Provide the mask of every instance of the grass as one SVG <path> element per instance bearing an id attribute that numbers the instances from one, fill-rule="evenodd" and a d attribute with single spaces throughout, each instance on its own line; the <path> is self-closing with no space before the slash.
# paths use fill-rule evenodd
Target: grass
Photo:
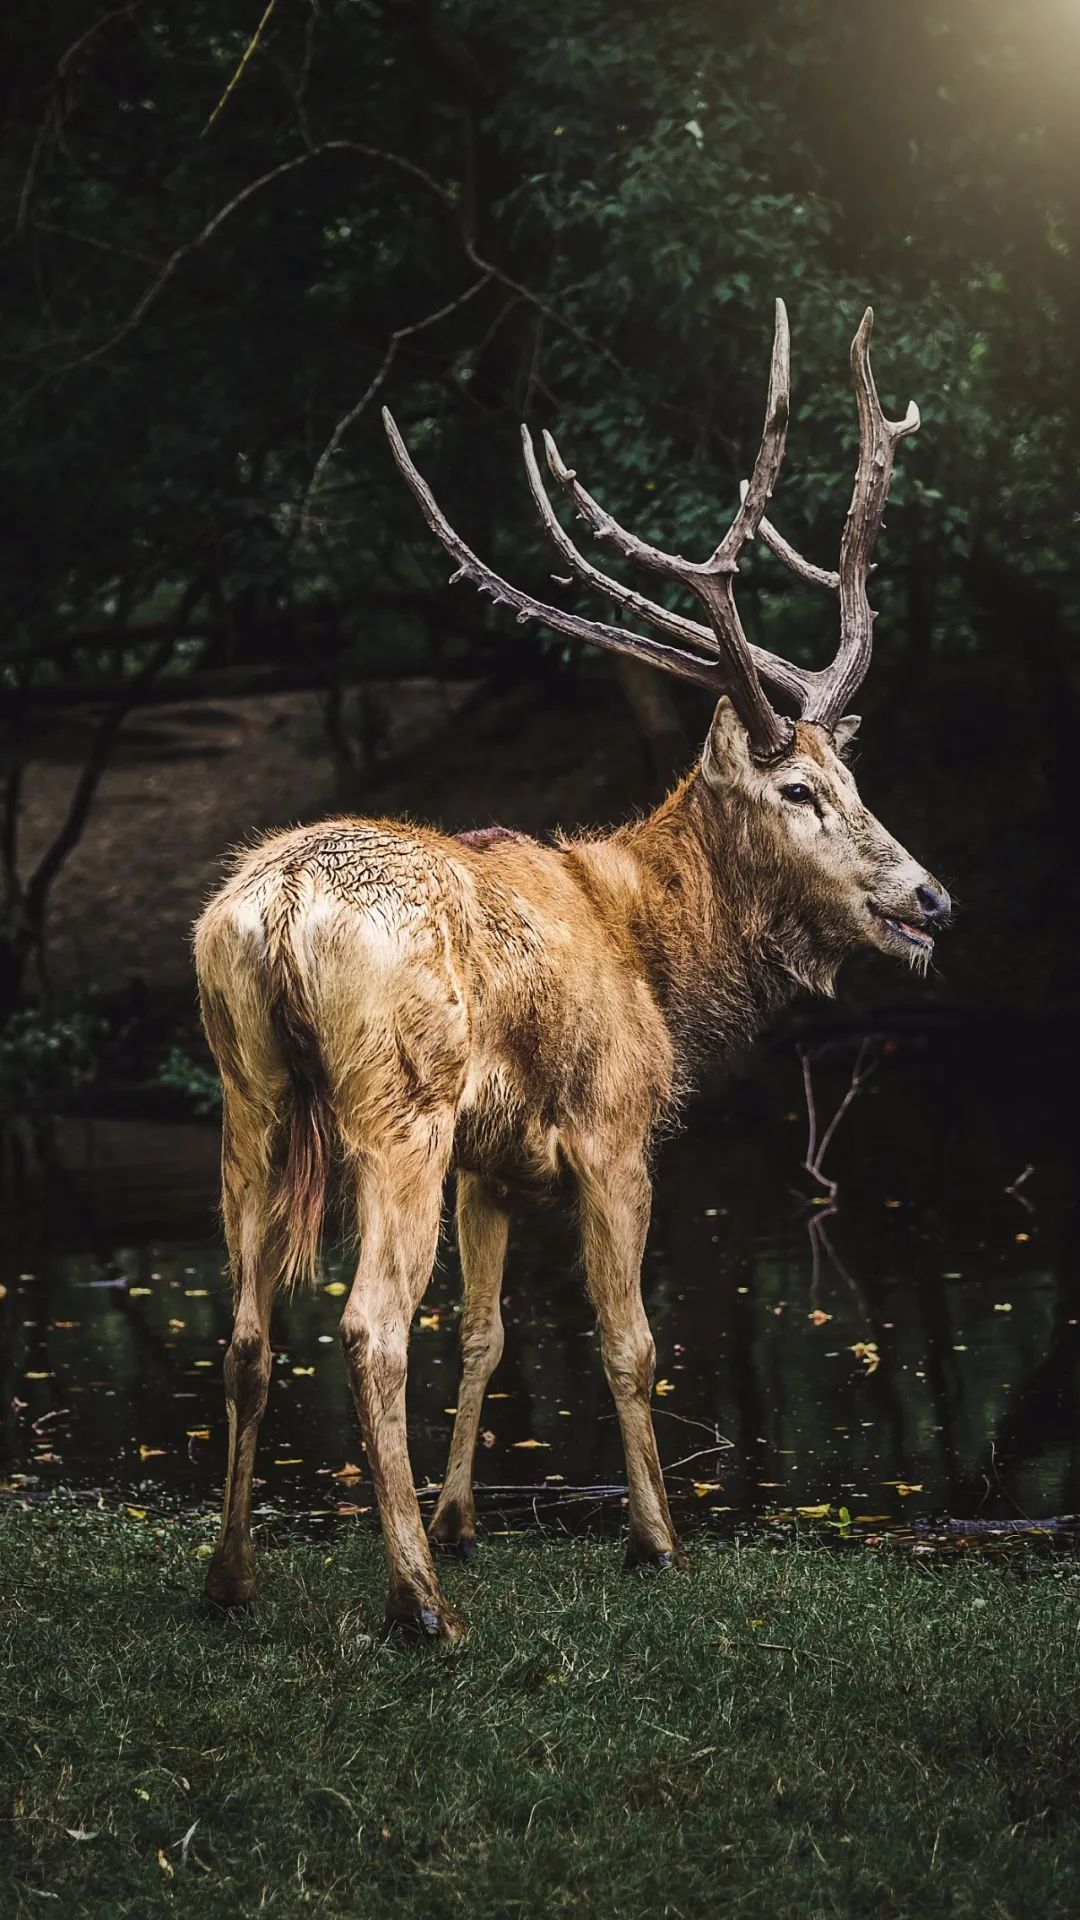
<path id="1" fill-rule="evenodd" d="M 564 1915 L 783 1920 L 785 1916 L 1066 1916 L 1080 1912 L 1080 1718 L 1076 1658 L 1080 1569 L 1073 1560 L 911 1562 L 893 1554 L 699 1545 L 690 1574 L 624 1578 L 612 1544 L 523 1538 L 490 1541 L 476 1572 L 450 1566 L 446 1584 L 473 1628 L 461 1650 L 412 1650 L 374 1638 L 384 1583 L 377 1538 L 357 1530 L 329 1547 L 301 1541 L 263 1552 L 261 1604 L 242 1622 L 201 1617 L 195 1605 L 210 1524 L 57 1507 L 28 1511 L 0 1511 L 0 1914 L 12 1916 L 357 1916 L 365 1920 L 553 1920 Z"/>

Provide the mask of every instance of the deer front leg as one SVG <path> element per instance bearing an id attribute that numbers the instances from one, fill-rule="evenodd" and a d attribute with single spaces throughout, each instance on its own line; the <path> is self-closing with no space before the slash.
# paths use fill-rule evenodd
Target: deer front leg
<path id="1" fill-rule="evenodd" d="M 457 1178 L 457 1224 L 464 1290 L 464 1302 L 460 1337 L 461 1373 L 454 1427 L 443 1487 L 428 1531 L 435 1545 L 457 1552 L 462 1559 L 471 1560 L 476 1554 L 476 1520 L 473 1487 L 474 1460 L 484 1392 L 502 1354 L 504 1338 L 500 1306 L 500 1294 L 510 1218 L 500 1187 L 481 1177 L 463 1171 Z"/>
<path id="2" fill-rule="evenodd" d="M 640 1269 L 651 1205 L 651 1187 L 643 1156 L 613 1149 L 607 1156 L 596 1142 L 590 1152 L 577 1162 L 584 1261 L 589 1291 L 598 1316 L 603 1364 L 614 1399 L 624 1446 L 629 1494 L 629 1535 L 625 1565 L 663 1567 L 685 1563 L 679 1552 L 666 1497 L 651 1416 L 655 1347 L 641 1298 Z"/>
<path id="3" fill-rule="evenodd" d="M 406 1409 L 407 1350 L 410 1322 L 430 1277 L 437 1245 L 445 1155 L 433 1153 L 427 1127 L 422 1145 L 380 1156 L 364 1170 L 360 1184 L 361 1249 L 357 1272 L 341 1322 L 341 1340 L 375 1489 L 389 1568 L 386 1620 L 431 1638 L 458 1639 L 465 1629 L 441 1592 L 417 1502 L 407 1442 Z"/>

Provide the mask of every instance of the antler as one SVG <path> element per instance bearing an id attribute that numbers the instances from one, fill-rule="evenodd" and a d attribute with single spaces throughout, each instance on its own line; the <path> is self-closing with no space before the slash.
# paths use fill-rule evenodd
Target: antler
<path id="1" fill-rule="evenodd" d="M 813 680 L 802 708 L 803 718 L 832 728 L 865 677 L 871 658 L 875 614 L 868 603 L 867 586 L 874 547 L 882 525 L 898 443 L 920 427 L 920 409 L 911 401 L 902 421 L 890 421 L 884 415 L 870 365 L 869 350 L 874 314 L 868 306 L 852 343 L 850 358 L 859 416 L 860 448 L 854 489 L 842 537 L 839 572 L 830 572 L 808 563 L 764 517 L 759 522 L 759 530 L 768 547 L 802 580 L 840 594 L 840 645 L 831 666 L 806 680 Z M 744 497 L 748 496 L 750 483 L 744 483 Z"/>
<path id="2" fill-rule="evenodd" d="M 484 593 L 515 610 L 519 622 L 536 619 L 559 633 L 638 658 L 714 692 L 728 691 L 747 730 L 755 759 L 765 762 L 778 758 L 791 743 L 792 722 L 774 710 L 761 683 L 766 679 L 795 700 L 803 717 L 832 726 L 867 670 L 874 617 L 865 594 L 870 558 L 882 518 L 897 442 L 920 424 L 916 407 L 898 424 L 885 420 L 869 368 L 868 346 L 873 314 L 868 308 L 851 349 L 860 420 L 860 454 L 854 493 L 843 536 L 838 574 L 806 563 L 764 516 L 783 458 L 790 402 L 790 347 L 786 309 L 778 299 L 765 423 L 751 478 L 740 488 L 740 506 L 734 521 L 708 560 L 698 563 L 660 549 L 630 533 L 598 504 L 562 459 L 550 433 L 543 434 L 548 462 L 556 482 L 596 535 L 623 556 L 684 586 L 700 600 L 709 618 L 707 626 L 673 612 L 598 569 L 580 552 L 553 512 L 527 428 L 521 428 L 527 480 L 545 529 L 573 574 L 681 645 L 676 646 L 553 607 L 519 590 L 482 563 L 450 525 L 412 461 L 389 411 L 382 414 L 394 457 L 434 533 L 458 565 L 452 579 L 468 578 Z M 840 594 L 841 642 L 832 665 L 821 673 L 801 668 L 747 642 L 734 601 L 733 582 L 741 548 L 759 531 L 768 546 L 802 579 Z"/>

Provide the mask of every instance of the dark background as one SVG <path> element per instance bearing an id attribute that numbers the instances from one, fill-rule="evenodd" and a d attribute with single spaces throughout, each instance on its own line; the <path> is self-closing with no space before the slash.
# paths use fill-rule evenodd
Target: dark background
<path id="1" fill-rule="evenodd" d="M 389 402 L 454 522 L 487 558 L 541 593 L 558 593 L 520 469 L 517 422 L 550 426 L 601 500 L 644 535 L 691 553 L 710 550 L 734 508 L 760 433 L 774 296 L 786 297 L 793 331 L 794 419 L 774 519 L 818 563 L 834 566 L 856 451 L 846 348 L 866 301 L 876 309 L 875 369 L 888 412 L 919 400 L 924 428 L 902 447 L 873 593 L 881 615 L 864 708 L 860 784 L 888 825 L 957 890 L 963 913 L 928 987 L 875 960 L 848 973 L 845 995 L 867 1015 L 898 999 L 993 1033 L 1018 1019 L 1052 1024 L 1068 1051 L 1077 909 L 1076 453 L 1080 410 L 1080 12 L 1072 0 L 864 0 L 525 5 L 519 0 L 276 0 L 183 7 L 133 3 L 9 9 L 0 30 L 5 129 L 0 167 L 0 410 L 4 418 L 0 774 L 0 1087 L 9 1106 L 204 1093 L 185 934 L 227 843 L 330 807 L 411 812 L 455 827 L 501 817 L 532 828 L 604 821 L 653 798 L 698 748 L 708 702 L 522 627 L 458 586 L 393 469 L 377 414 Z M 739 599 L 750 637 L 807 663 L 835 645 L 830 604 L 798 589 L 766 552 L 749 553 Z"/>

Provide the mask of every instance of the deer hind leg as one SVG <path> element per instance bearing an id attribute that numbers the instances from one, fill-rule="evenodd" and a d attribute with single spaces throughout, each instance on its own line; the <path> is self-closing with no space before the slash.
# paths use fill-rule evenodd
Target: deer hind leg
<path id="1" fill-rule="evenodd" d="M 589 1291 L 598 1316 L 603 1364 L 616 1407 L 625 1453 L 629 1494 L 629 1536 L 625 1565 L 666 1567 L 682 1562 L 667 1502 L 652 1421 L 650 1406 L 655 1364 L 655 1347 L 641 1298 L 640 1269 L 651 1205 L 651 1187 L 643 1158 L 613 1149 L 608 1156 L 593 1150 L 577 1168 L 584 1258 Z"/>
<path id="2" fill-rule="evenodd" d="M 457 1552 L 462 1559 L 471 1560 L 476 1554 L 476 1520 L 473 1487 L 474 1460 L 484 1392 L 502 1354 L 504 1338 L 500 1306 L 500 1294 L 510 1218 L 500 1187 L 475 1174 L 460 1172 L 457 1179 L 457 1224 L 464 1288 L 464 1302 L 460 1336 L 461 1372 L 456 1415 L 444 1483 L 428 1533 L 435 1545 Z"/>
<path id="3" fill-rule="evenodd" d="M 407 1442 L 406 1409 L 407 1348 L 410 1322 L 430 1277 L 436 1252 L 444 1184 L 453 1125 L 449 1115 L 415 1123 L 409 1135 L 362 1157 L 359 1170 L 360 1256 L 354 1283 L 341 1320 L 342 1344 L 376 1493 L 389 1567 L 388 1620 L 433 1638 L 457 1639 L 465 1629 L 441 1593 L 417 1501 Z"/>
<path id="4" fill-rule="evenodd" d="M 223 1606 L 242 1606 L 254 1600 L 256 1588 L 251 1524 L 252 1482 L 257 1435 L 266 1403 L 270 1374 L 269 1326 L 273 1296 L 280 1274 L 280 1259 L 271 1223 L 267 1181 L 256 1154 L 249 1172 L 242 1170 L 232 1146 L 227 1104 L 225 1130 L 223 1211 L 234 1276 L 234 1327 L 223 1365 L 228 1425 L 228 1459 L 221 1529 L 205 1582 L 206 1598 Z"/>

